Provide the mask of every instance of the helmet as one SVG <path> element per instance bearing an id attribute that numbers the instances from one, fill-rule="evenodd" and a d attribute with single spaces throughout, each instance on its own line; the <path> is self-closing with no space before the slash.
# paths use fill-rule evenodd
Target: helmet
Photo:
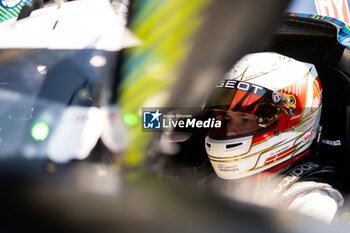
<path id="1" fill-rule="evenodd" d="M 210 130 L 205 140 L 205 148 L 216 174 L 223 179 L 238 179 L 250 176 L 266 171 L 273 172 L 291 163 L 307 154 L 313 141 L 316 137 L 318 131 L 322 105 L 321 103 L 322 89 L 318 75 L 314 65 L 296 60 L 276 53 L 265 52 L 261 53 L 250 54 L 241 59 L 224 78 L 218 82 L 214 91 L 205 101 L 204 109 L 214 115 L 216 119 L 221 121 L 221 126 Z"/>

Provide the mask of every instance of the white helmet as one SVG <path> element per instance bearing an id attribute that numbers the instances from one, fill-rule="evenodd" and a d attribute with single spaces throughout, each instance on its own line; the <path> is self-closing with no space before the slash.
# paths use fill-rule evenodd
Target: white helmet
<path id="1" fill-rule="evenodd" d="M 265 52 L 261 53 L 250 54 L 241 59 L 225 77 L 224 79 L 218 82 L 214 91 L 205 102 L 204 109 L 212 111 L 217 120 L 221 120 L 221 127 L 210 131 L 205 140 L 206 150 L 212 165 L 217 175 L 224 179 L 238 179 L 250 176 L 265 171 L 273 172 L 291 163 L 307 154 L 312 143 L 318 132 L 322 104 L 321 103 L 322 89 L 318 75 L 314 65 L 298 61 L 276 53 Z"/>

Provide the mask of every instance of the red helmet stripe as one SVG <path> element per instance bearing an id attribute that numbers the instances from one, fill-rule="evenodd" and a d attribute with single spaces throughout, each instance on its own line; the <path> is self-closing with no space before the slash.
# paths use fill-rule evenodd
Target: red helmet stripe
<path id="1" fill-rule="evenodd" d="M 240 90 L 237 90 L 235 97 L 233 100 L 231 105 L 230 106 L 229 111 L 233 111 L 232 110 L 237 104 L 241 103 L 242 98 L 248 93 Z"/>
<path id="2" fill-rule="evenodd" d="M 297 146 L 293 147 L 277 155 L 272 156 L 266 160 L 265 165 L 267 165 L 277 161 L 285 157 L 295 151 L 296 147 Z"/>

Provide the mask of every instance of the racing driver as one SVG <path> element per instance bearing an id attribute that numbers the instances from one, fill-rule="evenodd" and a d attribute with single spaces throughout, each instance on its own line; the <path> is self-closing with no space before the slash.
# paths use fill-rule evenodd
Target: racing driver
<path id="1" fill-rule="evenodd" d="M 216 174 L 204 178 L 201 183 L 208 184 L 227 196 L 261 205 L 291 210 L 327 222 L 331 222 L 335 216 L 338 208 L 343 205 L 343 197 L 334 185 L 337 181 L 337 174 L 332 167 L 319 164 L 313 161 L 311 146 L 317 137 L 319 129 L 322 105 L 322 88 L 318 74 L 313 64 L 302 62 L 273 52 L 262 52 L 248 55 L 241 59 L 223 79 L 217 83 L 214 92 L 205 100 L 204 109 L 214 115 L 216 119 L 222 122 L 221 127 L 210 130 L 205 140 L 205 146 L 209 159 Z"/>

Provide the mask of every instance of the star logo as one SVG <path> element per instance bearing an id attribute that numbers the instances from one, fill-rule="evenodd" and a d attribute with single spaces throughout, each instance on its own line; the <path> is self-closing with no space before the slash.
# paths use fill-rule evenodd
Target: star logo
<path id="1" fill-rule="evenodd" d="M 159 117 L 163 114 L 159 110 L 155 111 L 144 111 L 143 114 L 143 128 L 146 129 L 160 129 L 161 127 L 161 117 Z"/>
<path id="2" fill-rule="evenodd" d="M 159 120 L 159 116 L 163 115 L 160 113 L 159 112 L 159 108 L 155 113 L 151 113 L 151 114 L 153 117 L 151 121 L 152 122 L 157 119 L 158 122 Z"/>

